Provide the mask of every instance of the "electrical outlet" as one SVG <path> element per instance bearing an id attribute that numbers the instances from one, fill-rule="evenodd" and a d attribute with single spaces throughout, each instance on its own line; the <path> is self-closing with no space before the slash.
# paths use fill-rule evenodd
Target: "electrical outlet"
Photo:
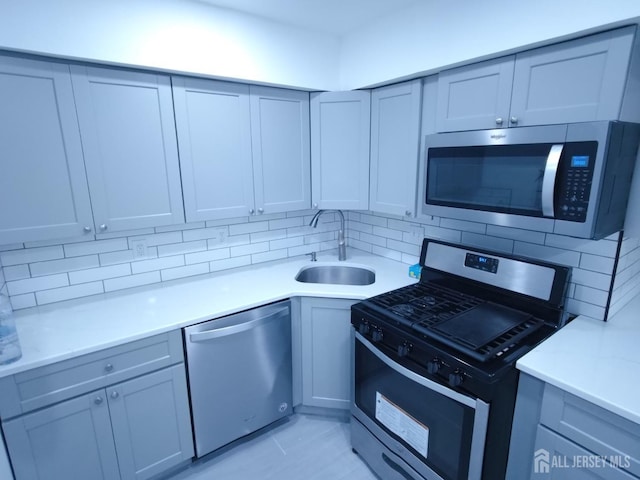
<path id="1" fill-rule="evenodd" d="M 411 229 L 411 235 L 416 238 L 420 238 L 424 237 L 424 231 L 423 227 L 417 226 L 412 226 Z"/>
<path id="2" fill-rule="evenodd" d="M 214 234 L 209 240 L 209 245 L 213 245 L 218 246 L 224 245 L 227 240 L 228 235 L 227 228 L 220 228 L 215 230 Z"/>
<path id="3" fill-rule="evenodd" d="M 132 242 L 133 259 L 137 259 L 146 258 L 147 254 L 147 239 L 138 239 Z"/>

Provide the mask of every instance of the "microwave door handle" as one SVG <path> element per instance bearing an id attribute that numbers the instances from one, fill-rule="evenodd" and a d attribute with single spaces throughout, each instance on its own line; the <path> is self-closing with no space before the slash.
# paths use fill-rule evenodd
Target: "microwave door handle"
<path id="1" fill-rule="evenodd" d="M 558 144 L 556 145 L 552 145 L 546 162 L 542 185 L 542 194 L 541 203 L 543 216 L 552 218 L 555 217 L 554 204 L 554 195 L 558 168 L 564 144 Z"/>

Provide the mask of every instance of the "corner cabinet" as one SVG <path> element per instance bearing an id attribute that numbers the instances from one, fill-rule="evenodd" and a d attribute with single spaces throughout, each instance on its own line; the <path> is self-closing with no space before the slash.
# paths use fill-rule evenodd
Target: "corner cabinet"
<path id="1" fill-rule="evenodd" d="M 576 396 L 528 375 L 521 374 L 516 404 L 507 472 L 507 478 L 525 478 L 536 479 L 551 478 L 559 480 L 588 478 L 607 480 L 634 480 L 640 478 L 640 425 Z"/>
<path id="2" fill-rule="evenodd" d="M 170 77 L 165 75 L 72 65 L 71 70 L 94 219 L 97 233 L 184 223 L 182 196 L 170 81 Z"/>
<path id="3" fill-rule="evenodd" d="M 629 68 L 636 27 L 627 27 L 528 51 L 519 54 L 444 71 L 438 75 L 437 131 L 468 130 L 620 119 L 625 98 Z"/>
<path id="4" fill-rule="evenodd" d="M 3 429 L 16 480 L 55 480 L 76 478 L 102 480 L 142 480 L 150 478 L 193 457 L 193 446 L 186 380 L 180 331 L 175 331 L 3 378 L 0 383 L 3 393 L 0 409 Z"/>
<path id="5" fill-rule="evenodd" d="M 369 209 L 369 159 L 370 137 L 370 91 L 349 91 L 347 92 L 327 92 L 311 94 L 311 155 L 312 177 L 312 208 L 329 209 L 364 210 Z"/>
<path id="6" fill-rule="evenodd" d="M 420 79 L 410 82 L 394 85 L 373 90 L 371 98 L 371 140 L 370 163 L 370 194 L 369 209 L 378 212 L 399 215 L 411 218 L 416 216 L 417 178 L 420 141 L 420 130 L 422 83 Z"/>
<path id="7" fill-rule="evenodd" d="M 300 328 L 301 350 L 302 405 L 307 406 L 346 410 L 350 408 L 351 398 L 351 363 L 352 359 L 351 332 L 351 306 L 356 300 L 302 297 L 301 302 Z"/>
<path id="8" fill-rule="evenodd" d="M 74 100 L 69 66 L 61 63 L 39 61 L 0 55 L 0 144 L 2 148 L 0 169 L 0 245 L 57 238 L 80 237 L 92 231 L 93 221 Z"/>
<path id="9" fill-rule="evenodd" d="M 305 209 L 310 207 L 309 93 L 183 77 L 173 77 L 174 100 L 182 174 L 182 183 L 187 221 L 202 221 Z"/>

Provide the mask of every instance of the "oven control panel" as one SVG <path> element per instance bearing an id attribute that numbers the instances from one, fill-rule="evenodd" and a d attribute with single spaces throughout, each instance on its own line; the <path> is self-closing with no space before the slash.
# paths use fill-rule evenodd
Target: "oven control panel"
<path id="1" fill-rule="evenodd" d="M 499 261 L 497 258 L 481 255 L 470 253 L 466 253 L 464 266 L 496 274 L 498 269 Z"/>

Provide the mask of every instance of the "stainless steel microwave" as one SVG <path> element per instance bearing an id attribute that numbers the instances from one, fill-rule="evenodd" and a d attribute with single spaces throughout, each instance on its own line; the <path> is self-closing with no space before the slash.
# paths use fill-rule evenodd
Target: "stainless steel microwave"
<path id="1" fill-rule="evenodd" d="M 423 215 L 439 216 L 593 239 L 603 238 L 623 228 L 627 201 L 640 138 L 640 124 L 612 121 L 595 122 L 435 134 L 426 136 L 425 175 L 421 209 Z"/>

